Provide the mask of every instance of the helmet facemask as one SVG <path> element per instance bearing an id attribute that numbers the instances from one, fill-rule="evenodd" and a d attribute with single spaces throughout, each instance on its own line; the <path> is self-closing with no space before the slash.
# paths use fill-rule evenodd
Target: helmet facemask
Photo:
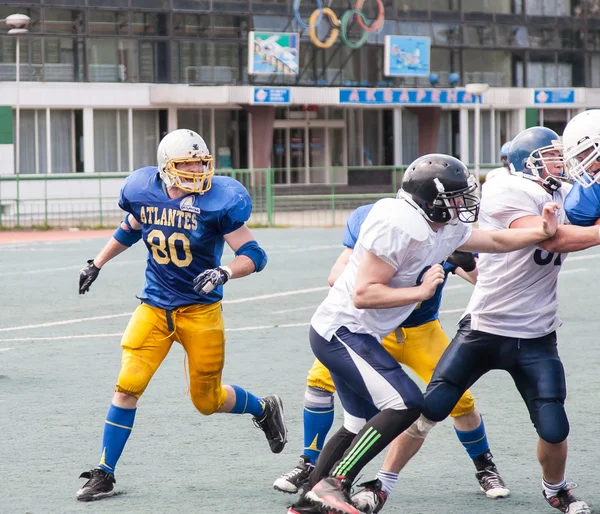
<path id="1" fill-rule="evenodd" d="M 203 194 L 210 190 L 214 173 L 213 158 L 211 155 L 205 155 L 200 151 L 196 152 L 190 152 L 190 157 L 178 157 L 167 160 L 163 172 L 165 179 L 171 185 L 179 188 L 187 192 Z M 187 163 L 201 163 L 202 172 L 182 170 L 178 166 Z"/>
<path id="2" fill-rule="evenodd" d="M 591 138 L 589 137 L 584 138 L 566 152 L 564 157 L 566 170 L 569 178 L 586 188 L 600 182 L 600 166 L 596 166 L 597 169 L 591 169 L 595 164 L 600 162 L 600 134 Z"/>
<path id="3" fill-rule="evenodd" d="M 510 169 L 511 173 L 540 183 L 548 192 L 557 191 L 561 186 L 561 182 L 568 181 L 565 171 L 565 163 L 562 152 L 563 148 L 562 144 L 558 139 L 549 145 L 533 150 L 526 160 L 522 171 L 516 171 L 514 166 L 511 162 Z"/>
<path id="4" fill-rule="evenodd" d="M 445 222 L 456 220 L 465 223 L 473 223 L 477 221 L 479 213 L 480 203 L 479 197 L 474 193 L 477 189 L 477 184 L 474 176 L 469 176 L 467 188 L 458 191 L 446 192 L 444 186 L 438 178 L 433 179 L 439 193 L 433 203 L 432 213 L 428 216 L 431 221 L 436 221 L 450 218 Z"/>

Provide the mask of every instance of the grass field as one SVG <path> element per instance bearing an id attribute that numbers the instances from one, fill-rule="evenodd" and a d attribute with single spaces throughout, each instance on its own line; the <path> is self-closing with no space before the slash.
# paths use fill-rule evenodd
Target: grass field
<path id="1" fill-rule="evenodd" d="M 103 246 L 105 238 L 47 243 L 25 243 L 0 246 L 0 290 L 3 298 L 0 319 L 0 513 L 152 513 L 283 514 L 291 498 L 271 489 L 275 478 L 294 466 L 302 449 L 302 403 L 306 374 L 313 358 L 307 339 L 309 317 L 327 292 L 326 276 L 341 248 L 342 229 L 258 230 L 254 233 L 271 257 L 265 272 L 225 285 L 225 318 L 228 329 L 225 382 L 238 384 L 260 395 L 276 393 L 283 397 L 290 435 L 288 445 L 281 455 L 272 455 L 262 433 L 253 426 L 250 416 L 215 415 L 203 418 L 188 399 L 181 347 L 176 344 L 141 399 L 132 435 L 117 468 L 117 489 L 122 494 L 100 502 L 82 505 L 75 500 L 75 491 L 84 483 L 76 477 L 98 463 L 102 427 L 120 365 L 120 336 L 136 304 L 143 280 L 145 251 L 139 244 L 105 267 L 88 295 L 77 295 L 78 270 Z M 484 377 L 472 390 L 483 413 L 496 462 L 512 493 L 507 500 L 490 501 L 478 490 L 472 467 L 448 420 L 433 431 L 420 454 L 408 465 L 384 512 L 441 514 L 552 513 L 541 497 L 539 466 L 535 457 L 536 435 L 522 402 L 507 373 L 495 372 Z M 595 319 L 595 301 L 600 280 L 600 250 L 594 249 L 569 256 L 564 263 L 560 285 L 561 315 L 565 325 L 559 330 L 559 346 L 567 372 L 569 391 L 567 409 L 571 423 L 568 479 L 580 483 L 576 493 L 600 510 L 600 492 L 597 488 L 598 395 L 600 391 L 598 323 Z M 469 297 L 472 286 L 452 276 L 444 294 L 441 319 L 450 337 Z M 364 479 L 370 478 L 382 461 L 382 456 L 364 471 Z M 337 409 L 336 426 L 341 422 L 341 408 Z"/>

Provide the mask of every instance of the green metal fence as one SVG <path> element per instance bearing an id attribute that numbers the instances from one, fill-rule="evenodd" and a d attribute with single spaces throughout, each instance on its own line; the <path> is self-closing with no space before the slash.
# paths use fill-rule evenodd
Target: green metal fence
<path id="1" fill-rule="evenodd" d="M 253 211 L 250 223 L 254 225 L 269 226 L 323 227 L 344 225 L 347 215 L 357 207 L 384 197 L 394 197 L 401 184 L 404 167 L 370 167 L 343 167 L 296 169 L 254 169 L 220 170 L 217 174 L 230 176 L 243 184 L 249 192 L 253 202 Z M 0 175 L 0 229 L 69 227 L 88 228 L 112 227 L 122 219 L 123 213 L 118 206 L 119 191 L 127 173 L 78 173 L 54 175 Z M 482 166 L 483 171 L 497 166 L 491 165 Z"/>

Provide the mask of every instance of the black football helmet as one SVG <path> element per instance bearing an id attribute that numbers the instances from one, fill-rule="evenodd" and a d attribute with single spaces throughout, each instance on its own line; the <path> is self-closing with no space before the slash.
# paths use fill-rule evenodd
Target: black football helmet
<path id="1" fill-rule="evenodd" d="M 399 195 L 420 211 L 427 220 L 438 223 L 446 223 L 456 219 L 464 223 L 472 223 L 478 220 L 480 198 L 475 193 L 477 186 L 476 179 L 461 161 L 451 156 L 443 154 L 428 154 L 417 159 L 407 168 Z"/>

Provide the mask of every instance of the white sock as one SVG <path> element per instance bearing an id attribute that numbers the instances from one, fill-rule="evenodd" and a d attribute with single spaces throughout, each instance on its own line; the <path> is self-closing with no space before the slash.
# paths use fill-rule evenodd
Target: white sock
<path id="1" fill-rule="evenodd" d="M 551 484 L 547 482 L 543 477 L 542 482 L 542 486 L 545 493 L 548 498 L 556 496 L 559 491 L 560 490 L 566 487 L 567 484 L 565 476 L 560 483 L 556 484 Z"/>
<path id="2" fill-rule="evenodd" d="M 389 497 L 398 480 L 398 473 L 389 472 L 381 469 L 377 474 L 376 478 L 380 480 L 382 484 L 382 489 Z"/>

